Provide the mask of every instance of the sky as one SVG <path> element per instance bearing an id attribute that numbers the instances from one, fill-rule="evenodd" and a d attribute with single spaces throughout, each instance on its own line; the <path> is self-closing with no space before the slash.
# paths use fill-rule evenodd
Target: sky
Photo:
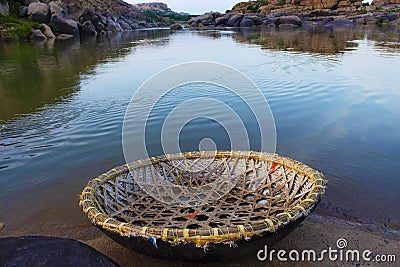
<path id="1" fill-rule="evenodd" d="M 132 0 L 124 0 L 127 2 L 133 4 L 137 3 L 160 2 L 166 3 L 173 11 L 180 12 L 186 12 L 192 14 L 201 14 L 212 11 L 224 13 L 227 9 L 231 9 L 236 3 L 246 1 L 246 0 L 214 0 L 144 0 L 140 1 Z"/>

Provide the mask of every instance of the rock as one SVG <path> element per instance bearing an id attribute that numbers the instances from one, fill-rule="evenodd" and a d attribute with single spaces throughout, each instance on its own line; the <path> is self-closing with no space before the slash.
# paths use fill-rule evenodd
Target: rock
<path id="1" fill-rule="evenodd" d="M 319 17 L 319 16 L 323 17 L 327 16 L 331 16 L 335 15 L 335 12 L 329 9 L 316 9 L 311 12 L 310 11 L 310 15 Z"/>
<path id="2" fill-rule="evenodd" d="M 5 225 L 3 222 L 0 222 L 0 231 L 4 229 Z"/>
<path id="3" fill-rule="evenodd" d="M 339 20 L 334 20 L 329 22 L 324 25 L 328 27 L 330 26 L 335 27 L 351 27 L 355 25 L 355 22 L 352 21 L 348 19 L 337 19 Z"/>
<path id="4" fill-rule="evenodd" d="M 228 17 L 220 17 L 216 19 L 215 22 L 215 26 L 224 25 L 228 22 Z"/>
<path id="5" fill-rule="evenodd" d="M 355 21 L 357 25 L 365 25 L 365 20 L 362 16 L 361 18 L 357 18 Z"/>
<path id="6" fill-rule="evenodd" d="M 279 24 L 279 29 L 284 30 L 294 29 L 299 28 L 299 26 L 295 24 L 290 24 L 284 23 L 286 24 Z"/>
<path id="7" fill-rule="evenodd" d="M 176 23 L 174 25 L 173 23 L 170 27 L 171 30 L 182 30 L 183 28 L 180 24 Z"/>
<path id="8" fill-rule="evenodd" d="M 250 19 L 245 19 L 247 18 L 243 19 L 240 23 L 240 27 L 253 27 L 254 25 L 254 21 Z"/>
<path id="9" fill-rule="evenodd" d="M 108 17 L 107 22 L 106 30 L 112 32 L 121 32 L 122 30 L 122 28 L 119 23 L 114 21 L 113 19 L 109 18 Z"/>
<path id="10" fill-rule="evenodd" d="M 139 29 L 140 27 L 138 23 L 136 22 L 131 22 L 129 23 L 132 29 Z"/>
<path id="11" fill-rule="evenodd" d="M 190 24 L 191 24 L 195 22 L 199 23 L 204 20 L 211 20 L 213 19 L 213 15 L 209 13 L 208 13 L 195 17 L 191 18 L 188 22 Z"/>
<path id="12" fill-rule="evenodd" d="M 47 40 L 47 37 L 39 30 L 32 30 L 32 35 L 31 33 L 30 39 L 34 41 L 43 41 Z"/>
<path id="13" fill-rule="evenodd" d="M 97 35 L 96 29 L 92 22 L 88 20 L 89 21 L 86 21 L 82 24 L 81 33 L 85 35 Z"/>
<path id="14" fill-rule="evenodd" d="M 50 27 L 47 25 L 43 23 L 41 24 L 45 29 L 43 33 L 46 37 L 50 39 L 55 38 L 55 36 Z"/>
<path id="15" fill-rule="evenodd" d="M 87 245 L 77 241 L 70 239 L 52 237 L 32 236 L 26 237 L 9 237 L 0 239 L 0 266 L 97 266 L 102 267 L 107 266 L 114 267 L 119 266 L 109 258 Z"/>
<path id="16" fill-rule="evenodd" d="M 241 21 L 243 17 L 243 15 L 239 14 L 235 15 L 232 15 L 234 16 L 230 17 L 227 23 L 227 25 L 231 27 L 235 27 L 239 26 Z"/>
<path id="17" fill-rule="evenodd" d="M 376 6 L 366 6 L 365 9 L 367 12 L 371 12 L 376 10 Z"/>
<path id="18" fill-rule="evenodd" d="M 9 6 L 8 2 L 2 3 L 4 2 L 0 2 L 0 15 L 4 16 L 8 16 L 9 14 Z"/>
<path id="19" fill-rule="evenodd" d="M 254 25 L 259 26 L 263 24 L 263 20 L 260 17 L 256 16 L 248 16 L 244 17 L 247 19 L 251 19 L 253 21 Z"/>
<path id="20" fill-rule="evenodd" d="M 49 6 L 46 4 L 42 3 L 38 2 L 40 3 L 33 3 L 29 4 L 27 12 L 29 19 L 35 22 L 42 23 L 48 23 L 50 19 L 50 13 Z"/>
<path id="21" fill-rule="evenodd" d="M 70 39 L 75 37 L 74 35 L 66 34 L 60 34 L 55 38 L 58 40 L 65 40 Z"/>
<path id="22" fill-rule="evenodd" d="M 122 20 L 118 20 L 118 22 L 124 31 L 131 31 L 132 29 L 132 28 L 126 21 L 121 19 Z"/>
<path id="23" fill-rule="evenodd" d="M 211 20 L 204 20 L 200 22 L 202 23 L 200 24 L 203 24 L 205 26 L 209 26 L 215 24 L 215 22 Z"/>
<path id="24" fill-rule="evenodd" d="M 400 25 L 400 18 L 397 19 L 392 22 L 392 24 L 398 26 L 396 25 Z"/>
<path id="25" fill-rule="evenodd" d="M 369 16 L 364 17 L 364 20 L 366 25 L 375 25 L 379 22 L 378 21 L 374 16 L 371 15 Z"/>
<path id="26" fill-rule="evenodd" d="M 21 8 L 20 6 L 19 12 L 19 16 L 21 17 L 25 17 L 27 16 L 28 8 L 27 6 L 22 6 Z"/>
<path id="27" fill-rule="evenodd" d="M 302 22 L 300 18 L 296 16 L 281 16 L 276 19 L 275 23 L 278 27 L 281 24 L 291 24 L 299 26 L 303 25 L 302 24 Z"/>
<path id="28" fill-rule="evenodd" d="M 72 35 L 77 36 L 79 35 L 79 31 L 77 22 L 76 22 L 71 18 L 68 15 L 64 9 L 63 9 L 55 3 L 51 1 L 50 5 L 49 3 L 51 16 L 50 22 L 56 25 L 58 29 L 59 33 Z"/>

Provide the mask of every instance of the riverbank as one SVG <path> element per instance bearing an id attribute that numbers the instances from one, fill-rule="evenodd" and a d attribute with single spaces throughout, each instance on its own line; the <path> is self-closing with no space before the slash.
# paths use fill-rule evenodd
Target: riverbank
<path id="1" fill-rule="evenodd" d="M 258 26 L 275 27 L 282 29 L 311 28 L 320 28 L 324 30 L 331 29 L 335 27 L 353 27 L 357 25 L 365 25 L 374 26 L 391 25 L 396 26 L 400 25 L 400 10 L 396 5 L 391 9 L 385 10 L 381 9 L 369 12 L 361 12 L 339 13 L 328 10 L 315 10 L 303 13 L 282 11 L 273 13 L 268 15 L 264 15 L 259 13 L 229 13 L 225 14 L 215 13 L 209 13 L 196 17 L 191 18 L 185 26 L 191 28 L 210 29 L 222 29 L 228 27 L 232 27 L 249 28 Z"/>
<path id="2" fill-rule="evenodd" d="M 120 32 L 132 31 L 139 29 L 165 27 L 172 24 L 177 20 L 185 21 L 191 17 L 190 14 L 173 12 L 166 4 L 159 3 L 155 3 L 143 6 L 139 5 L 132 5 L 121 0 L 113 0 L 105 2 L 87 1 L 81 1 L 77 0 L 72 2 L 63 0 L 51 1 L 9 0 L 3 0 L 4 3 L 0 2 L 0 41 L 29 39 L 38 42 L 56 38 L 61 40 L 88 35 L 92 36 L 101 35 L 109 35 Z"/>
<path id="3" fill-rule="evenodd" d="M 312 249 L 319 252 L 330 247 L 337 249 L 337 240 L 343 238 L 347 240 L 347 245 L 346 249 L 359 251 L 370 250 L 373 256 L 380 255 L 395 255 L 397 260 L 400 256 L 398 253 L 400 250 L 400 231 L 395 229 L 369 224 L 356 223 L 335 218 L 316 214 L 312 214 L 291 234 L 282 240 L 276 243 L 272 249 L 289 251 L 293 249 L 299 251 Z M 149 257 L 132 251 L 113 241 L 95 227 L 88 222 L 81 224 L 59 224 L 51 227 L 36 226 L 30 229 L 11 229 L 5 230 L 0 237 L 5 237 L 25 235 L 40 235 L 70 238 L 81 241 L 91 246 L 109 257 L 122 266 L 166 266 L 206 266 L 266 266 L 287 266 L 288 262 L 280 262 L 275 258 L 273 262 L 261 262 L 257 260 L 256 255 L 252 258 L 243 258 L 231 263 L 225 263 L 202 264 L 173 261 L 168 261 Z M 350 262 L 330 262 L 327 258 L 322 262 L 325 266 L 354 265 L 358 266 L 363 265 L 376 266 L 372 263 L 369 263 L 363 260 Z M 305 262 L 291 262 L 290 266 L 303 266 Z M 307 266 L 320 266 L 321 262 L 315 263 L 309 262 Z"/>

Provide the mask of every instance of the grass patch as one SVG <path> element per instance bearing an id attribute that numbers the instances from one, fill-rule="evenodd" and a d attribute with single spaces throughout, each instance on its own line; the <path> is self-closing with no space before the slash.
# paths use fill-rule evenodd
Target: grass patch
<path id="1" fill-rule="evenodd" d="M 18 40 L 26 39 L 30 36 L 32 29 L 37 29 L 42 31 L 42 33 L 45 29 L 44 26 L 40 25 L 39 23 L 30 21 L 30 20 L 12 17 L 13 16 L 0 16 L 0 27 L 6 29 L 11 39 Z"/>

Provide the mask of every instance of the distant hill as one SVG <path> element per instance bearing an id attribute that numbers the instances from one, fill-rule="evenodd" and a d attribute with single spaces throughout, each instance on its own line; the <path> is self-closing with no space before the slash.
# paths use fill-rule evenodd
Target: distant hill
<path id="1" fill-rule="evenodd" d="M 153 17 L 160 16 L 164 18 L 169 24 L 173 23 L 177 21 L 186 21 L 190 19 L 191 17 L 192 16 L 188 13 L 182 12 L 177 12 L 170 9 L 167 4 L 159 2 L 153 2 L 151 3 L 143 3 L 133 4 L 132 7 L 137 10 L 140 11 L 144 12 L 145 15 L 151 18 Z"/>
<path id="2" fill-rule="evenodd" d="M 191 14 L 183 12 L 177 12 L 170 9 L 167 4 L 160 2 L 153 2 L 151 3 L 145 3 L 133 4 L 132 6 L 137 9 L 143 11 L 153 11 L 159 13 L 159 14 L 170 15 L 174 14 L 184 16 L 188 16 Z"/>
<path id="3" fill-rule="evenodd" d="M 163 13 L 172 12 L 172 11 L 167 5 L 167 4 L 159 2 L 156 2 L 152 3 L 145 3 L 133 4 L 132 6 L 137 9 L 141 10 L 145 10 L 158 11 Z"/>

